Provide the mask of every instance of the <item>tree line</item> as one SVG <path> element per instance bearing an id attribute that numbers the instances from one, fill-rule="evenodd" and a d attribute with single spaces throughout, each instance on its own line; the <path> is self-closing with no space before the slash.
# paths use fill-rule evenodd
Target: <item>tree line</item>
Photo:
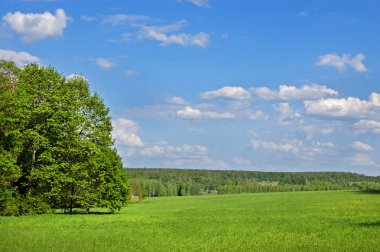
<path id="1" fill-rule="evenodd" d="M 84 77 L 78 76 L 67 78 L 51 67 L 44 67 L 34 64 L 19 68 L 13 62 L 0 61 L 0 215 L 16 215 L 51 212 L 57 209 L 62 209 L 66 213 L 72 213 L 74 208 L 82 208 L 87 212 L 93 207 L 105 207 L 113 211 L 118 210 L 130 200 L 130 187 L 127 176 L 122 167 L 121 159 L 113 145 L 111 134 L 112 127 L 108 109 L 101 98 L 95 93 L 91 92 L 87 81 Z"/>
<path id="2" fill-rule="evenodd" d="M 372 177 L 354 173 L 342 172 L 269 172 L 247 171 L 231 171 L 203 170 L 135 168 L 126 168 L 131 180 L 132 188 L 132 194 L 140 199 L 147 197 L 172 196 L 184 196 L 210 194 L 249 193 L 266 192 L 307 191 L 334 190 L 376 190 L 380 189 L 380 177 Z"/>

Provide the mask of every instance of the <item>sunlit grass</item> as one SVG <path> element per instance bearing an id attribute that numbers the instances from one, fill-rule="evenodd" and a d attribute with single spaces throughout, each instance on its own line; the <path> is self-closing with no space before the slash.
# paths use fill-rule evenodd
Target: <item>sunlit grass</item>
<path id="1" fill-rule="evenodd" d="M 141 203 L 131 205 L 116 214 L 63 215 L 59 214 L 18 217 L 0 217 L 0 251 L 380 251 L 380 195 L 354 192 L 335 191 L 333 192 L 298 192 L 251 194 L 153 198 L 147 199 Z"/>

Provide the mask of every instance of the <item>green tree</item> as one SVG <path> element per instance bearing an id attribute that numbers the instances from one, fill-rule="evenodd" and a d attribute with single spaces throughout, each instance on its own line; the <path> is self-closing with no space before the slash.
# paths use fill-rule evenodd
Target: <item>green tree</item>
<path id="1" fill-rule="evenodd" d="M 15 198 L 17 198 L 17 191 L 15 185 L 21 175 L 21 170 L 17 164 L 17 158 L 21 150 L 22 140 L 21 130 L 24 126 L 25 118 L 27 111 L 25 108 L 25 92 L 19 89 L 16 84 L 20 70 L 12 63 L 8 62 L 0 62 L 0 215 L 10 215 L 18 214 L 18 207 Z"/>
<path id="2" fill-rule="evenodd" d="M 90 92 L 87 81 L 82 77 L 66 78 L 51 68 L 46 68 L 36 65 L 29 65 L 20 70 L 12 64 L 2 62 L 0 97 L 8 97 L 0 105 L 8 109 L 0 115 L 1 123 L 0 128 L 0 170 L 2 177 L 0 184 L 0 190 L 7 191 L 7 201 L 18 202 L 19 215 L 28 212 L 47 212 L 57 208 L 61 208 L 70 213 L 77 207 L 84 208 L 88 212 L 91 207 L 106 207 L 113 211 L 120 209 L 129 199 L 130 189 L 127 176 L 123 170 L 121 160 L 113 146 L 113 141 L 111 135 L 112 127 L 108 110 L 98 95 Z"/>

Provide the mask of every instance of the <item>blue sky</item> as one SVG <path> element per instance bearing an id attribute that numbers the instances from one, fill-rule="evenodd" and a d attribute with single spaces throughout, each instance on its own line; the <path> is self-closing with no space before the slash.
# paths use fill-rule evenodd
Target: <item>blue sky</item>
<path id="1" fill-rule="evenodd" d="M 0 11 L 0 59 L 14 60 L 19 66 L 33 62 L 54 67 L 69 78 L 75 75 L 82 75 L 89 81 L 91 88 L 103 97 L 112 114 L 116 146 L 127 167 L 161 167 L 282 171 L 349 171 L 373 175 L 380 175 L 380 33 L 380 1 L 328 1 L 158 0 L 63 1 L 22 0 L 2 0 Z"/>

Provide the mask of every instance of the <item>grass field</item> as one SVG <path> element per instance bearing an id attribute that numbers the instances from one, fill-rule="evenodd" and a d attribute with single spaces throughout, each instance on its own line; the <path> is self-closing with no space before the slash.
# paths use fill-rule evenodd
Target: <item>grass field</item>
<path id="1" fill-rule="evenodd" d="M 138 204 L 130 205 L 117 214 L 63 215 L 59 214 L 19 217 L 0 217 L 0 251 L 173 251 L 380 251 L 380 195 L 340 191 L 331 191 L 327 192 L 296 192 L 180 197 L 150 198 Z"/>

